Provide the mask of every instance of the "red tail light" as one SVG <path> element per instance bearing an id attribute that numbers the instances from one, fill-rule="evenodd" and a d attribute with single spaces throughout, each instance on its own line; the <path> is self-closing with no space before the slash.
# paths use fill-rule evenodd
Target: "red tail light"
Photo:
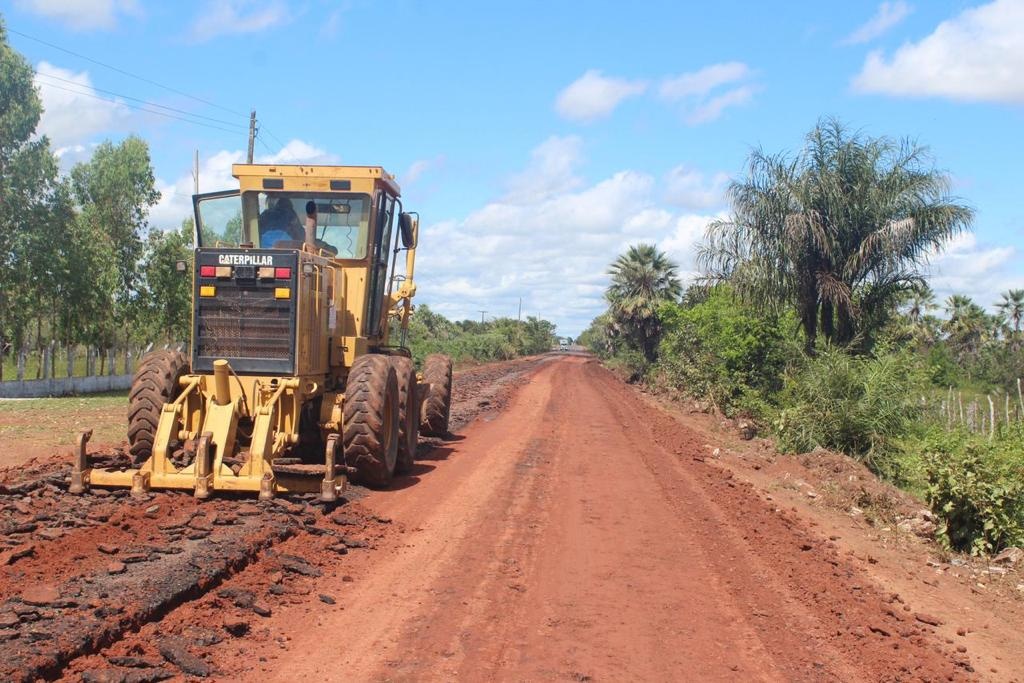
<path id="1" fill-rule="evenodd" d="M 290 279 L 291 275 L 291 268 L 282 268 L 278 267 L 280 268 L 275 268 L 275 278 L 280 279 Z"/>
<path id="2" fill-rule="evenodd" d="M 211 278 L 216 276 L 216 266 L 200 266 L 200 277 L 209 277 Z"/>

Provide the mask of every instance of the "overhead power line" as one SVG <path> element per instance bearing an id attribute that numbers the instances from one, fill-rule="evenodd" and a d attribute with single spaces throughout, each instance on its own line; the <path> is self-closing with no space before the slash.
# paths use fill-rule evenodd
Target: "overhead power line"
<path id="1" fill-rule="evenodd" d="M 6 31 L 63 52 L 124 75 L 190 99 L 238 116 L 248 116 L 205 99 L 190 94 L 148 78 L 92 58 L 44 40 L 8 27 Z"/>
<path id="2" fill-rule="evenodd" d="M 229 133 L 236 134 L 240 131 L 230 129 L 196 120 L 186 118 L 165 112 L 145 107 L 145 106 L 132 104 L 69 88 L 53 83 L 41 82 L 40 85 L 66 91 L 83 96 L 153 114 Z"/>
<path id="3" fill-rule="evenodd" d="M 68 84 L 117 97 L 136 102 L 149 107 L 153 107 L 219 124 L 236 127 L 245 130 L 245 125 L 214 118 L 169 106 L 137 98 L 131 96 L 97 87 L 80 83 L 76 81 L 36 71 L 35 76 L 60 81 Z M 81 91 L 82 95 L 92 95 L 87 91 Z M 54 85 L 49 82 L 45 85 Z"/>
<path id="4" fill-rule="evenodd" d="M 51 82 L 38 81 L 43 85 L 129 108 L 229 133 L 235 133 L 248 128 L 245 124 L 219 119 L 100 88 L 50 74 L 35 73 L 38 77 L 55 80 L 80 88 L 86 88 L 91 91 L 74 89 Z M 50 42 L 14 29 L 7 28 L 8 32 L 60 51 L 99 66 L 192 100 L 241 117 L 247 115 L 159 82 L 68 49 Z M 264 131 L 281 146 L 282 153 L 287 157 L 297 160 L 287 149 L 287 145 L 270 131 L 264 128 L 260 132 Z M 121 99 L 115 100 L 100 96 L 94 93 L 104 93 Z M 275 154 L 264 141 L 259 141 L 270 154 Z M 237 130 L 231 130 L 221 126 L 229 126 Z M 121 100 L 127 100 L 138 104 L 132 104 Z"/>

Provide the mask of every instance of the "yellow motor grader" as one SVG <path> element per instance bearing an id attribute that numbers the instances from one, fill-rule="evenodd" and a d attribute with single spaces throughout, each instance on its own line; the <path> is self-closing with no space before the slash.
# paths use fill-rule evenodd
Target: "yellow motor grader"
<path id="1" fill-rule="evenodd" d="M 203 499 L 215 491 L 258 491 L 262 500 L 280 493 L 319 493 L 323 501 L 335 500 L 351 475 L 368 485 L 381 487 L 412 467 L 419 433 L 447 434 L 452 392 L 451 360 L 438 354 L 426 358 L 418 375 L 405 340 L 416 286 L 413 280 L 419 216 L 403 211 L 397 182 L 380 167 L 360 167 L 238 164 L 232 167 L 240 189 L 193 196 L 195 224 L 191 353 L 163 349 L 142 357 L 129 396 L 128 452 L 116 457 L 87 454 L 90 431 L 78 435 L 70 491 L 78 494 L 93 486 L 130 487 L 137 496 L 151 489 L 186 489 Z M 190 266 L 178 263 L 184 277 Z"/>

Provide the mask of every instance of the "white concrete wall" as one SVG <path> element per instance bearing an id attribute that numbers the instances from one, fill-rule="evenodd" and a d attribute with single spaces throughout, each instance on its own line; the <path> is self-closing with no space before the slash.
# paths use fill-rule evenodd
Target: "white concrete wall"
<path id="1" fill-rule="evenodd" d="M 114 375 L 32 380 L 0 382 L 0 398 L 31 398 L 74 395 L 126 390 L 131 386 L 132 374 Z"/>

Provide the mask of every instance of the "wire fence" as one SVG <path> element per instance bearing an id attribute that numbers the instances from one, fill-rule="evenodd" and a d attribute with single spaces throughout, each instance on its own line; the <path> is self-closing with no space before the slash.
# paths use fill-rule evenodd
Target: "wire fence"
<path id="1" fill-rule="evenodd" d="M 161 347 L 151 343 L 145 347 L 135 346 L 124 348 L 102 349 L 78 345 L 67 347 L 51 344 L 39 349 L 24 349 L 18 352 L 2 354 L 3 365 L 0 383 L 38 380 L 125 375 L 133 374 L 139 358 L 155 348 Z M 165 349 L 174 348 L 184 351 L 185 343 L 168 343 L 161 346 Z"/>
<path id="2" fill-rule="evenodd" d="M 943 398 L 930 400 L 926 397 L 922 397 L 922 405 L 926 412 L 949 430 L 964 429 L 972 433 L 987 435 L 989 440 L 993 440 L 1001 429 L 1006 429 L 1024 422 L 1024 391 L 1022 391 L 1022 381 L 1019 377 L 1016 381 L 1016 391 L 998 391 L 982 394 L 975 393 L 964 396 L 964 392 L 950 386 Z"/>

